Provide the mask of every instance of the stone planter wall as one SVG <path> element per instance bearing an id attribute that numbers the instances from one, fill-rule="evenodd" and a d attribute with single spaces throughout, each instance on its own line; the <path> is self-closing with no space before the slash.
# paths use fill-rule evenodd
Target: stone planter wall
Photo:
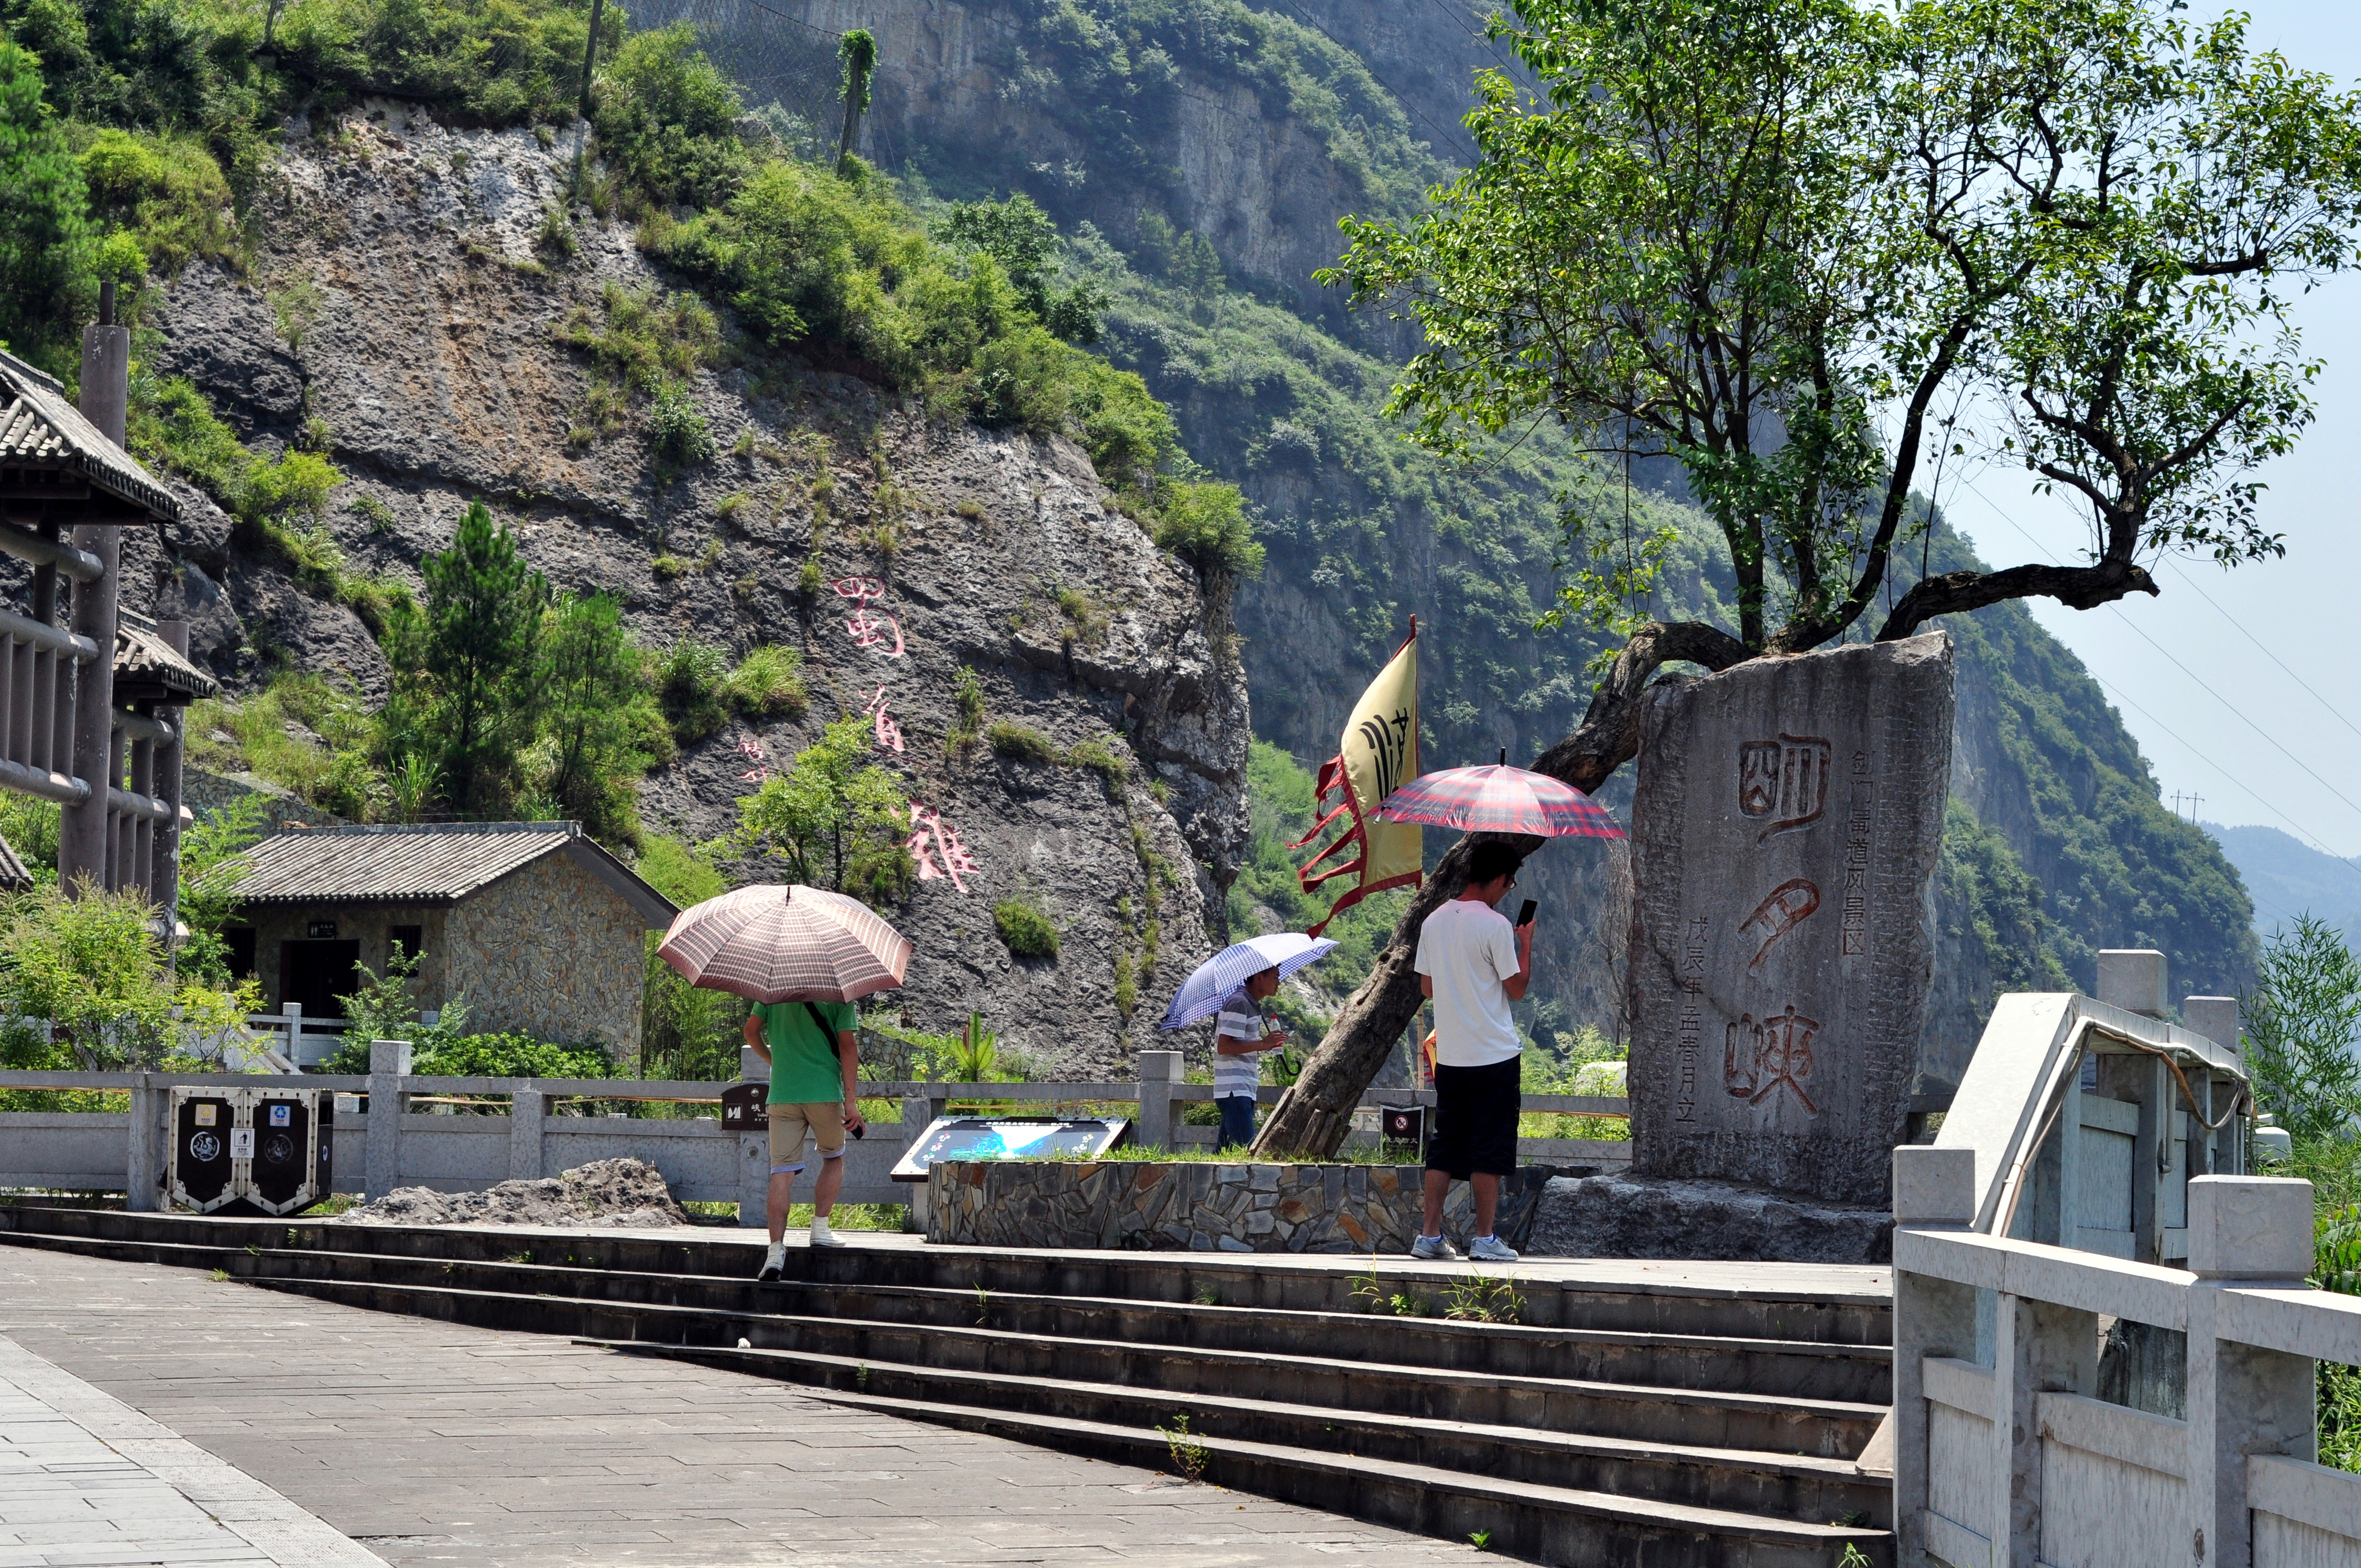
<path id="1" fill-rule="evenodd" d="M 1404 1253 L 1420 1231 L 1423 1172 L 1419 1167 L 1334 1164 L 1091 1163 L 1073 1161 L 966 1161 L 936 1163 L 930 1169 L 928 1235 L 929 1242 L 1006 1246 L 1295 1253 Z M 1533 1200 L 1553 1171 L 1537 1166 L 1505 1179 L 1496 1229 L 1513 1246 L 1531 1224 Z M 1445 1215 L 1444 1233 L 1463 1247 L 1471 1232 L 1472 1195 L 1465 1184 L 1455 1184 Z"/>

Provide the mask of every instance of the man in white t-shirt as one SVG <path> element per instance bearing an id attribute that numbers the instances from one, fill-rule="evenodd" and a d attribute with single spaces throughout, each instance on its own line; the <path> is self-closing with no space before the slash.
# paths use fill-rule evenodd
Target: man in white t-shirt
<path id="1" fill-rule="evenodd" d="M 1431 914 L 1422 925 L 1415 965 L 1423 995 L 1434 1003 L 1436 1109 L 1425 1160 L 1423 1227 L 1411 1252 L 1419 1258 L 1442 1259 L 1456 1255 L 1440 1232 L 1450 1181 L 1468 1180 L 1475 1198 L 1476 1224 L 1467 1256 L 1477 1261 L 1514 1262 L 1518 1255 L 1494 1234 L 1500 1179 L 1515 1170 L 1521 1047 L 1508 1004 L 1525 996 L 1531 975 L 1532 924 L 1516 927 L 1492 907 L 1514 886 L 1521 858 L 1507 845 L 1490 841 L 1473 847 L 1465 890 Z"/>

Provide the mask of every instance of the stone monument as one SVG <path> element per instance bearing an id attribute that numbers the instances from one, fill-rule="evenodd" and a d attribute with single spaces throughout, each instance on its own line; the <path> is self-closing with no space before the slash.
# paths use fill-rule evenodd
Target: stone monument
<path id="1" fill-rule="evenodd" d="M 1887 1228 L 1892 1147 L 1903 1141 L 1932 969 L 1931 881 L 1938 865 L 1947 798 L 1953 707 L 1953 655 L 1948 636 L 1941 634 L 1749 662 L 1718 675 L 1659 684 L 1643 708 L 1631 831 L 1635 892 L 1631 951 L 1632 1174 L 1552 1183 L 1535 1241 L 1568 1254 L 1878 1260 Z"/>

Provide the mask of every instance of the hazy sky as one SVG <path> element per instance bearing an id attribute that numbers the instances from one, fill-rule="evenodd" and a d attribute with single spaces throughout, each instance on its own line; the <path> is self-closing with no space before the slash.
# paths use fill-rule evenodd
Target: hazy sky
<path id="1" fill-rule="evenodd" d="M 2286 538 L 2285 558 L 2230 570 L 2178 557 L 2155 569 L 2164 595 L 2084 612 L 2043 598 L 2028 601 L 2037 618 L 2085 661 L 2151 762 L 2169 808 L 2180 791 L 2181 813 L 2221 824 L 2270 824 L 2340 856 L 2361 855 L 2361 533 L 2352 523 L 2361 488 L 2361 274 L 2333 279 L 2297 306 L 2306 356 L 2326 362 L 2314 390 L 2319 414 L 2293 454 L 2264 470 L 2263 523 Z M 1994 467 L 1975 477 L 1973 488 L 1943 485 L 1948 515 L 1994 567 L 2046 557 L 2066 560 L 2088 533 L 2088 512 L 2028 494 L 2021 473 Z M 2361 38 L 2347 0 L 2253 0 L 2251 45 L 2279 49 L 2296 67 L 2328 72 L 2348 88 L 2361 80 Z M 2200 0 L 2195 16 L 2218 16 L 2221 6 Z"/>

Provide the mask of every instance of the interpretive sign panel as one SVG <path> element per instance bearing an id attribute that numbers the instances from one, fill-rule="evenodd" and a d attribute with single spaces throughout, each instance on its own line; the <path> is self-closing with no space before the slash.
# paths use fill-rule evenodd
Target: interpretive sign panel
<path id="1" fill-rule="evenodd" d="M 1933 635 L 1747 663 L 1721 674 L 1658 685 L 1644 708 L 1631 832 L 1635 892 L 1631 972 L 1633 1174 L 1745 1182 L 1850 1204 L 1890 1201 L 1890 1149 L 1902 1139 L 1932 969 L 1929 882 L 1937 867 L 1948 795 L 1954 666 L 1948 636 Z"/>
<path id="2" fill-rule="evenodd" d="M 963 1160 L 1103 1155 L 1122 1141 L 1130 1127 L 1126 1118 L 1079 1118 L 1070 1119 L 950 1116 L 935 1119 L 906 1149 L 890 1174 L 894 1181 L 925 1181 L 928 1167 L 937 1159 Z"/>

